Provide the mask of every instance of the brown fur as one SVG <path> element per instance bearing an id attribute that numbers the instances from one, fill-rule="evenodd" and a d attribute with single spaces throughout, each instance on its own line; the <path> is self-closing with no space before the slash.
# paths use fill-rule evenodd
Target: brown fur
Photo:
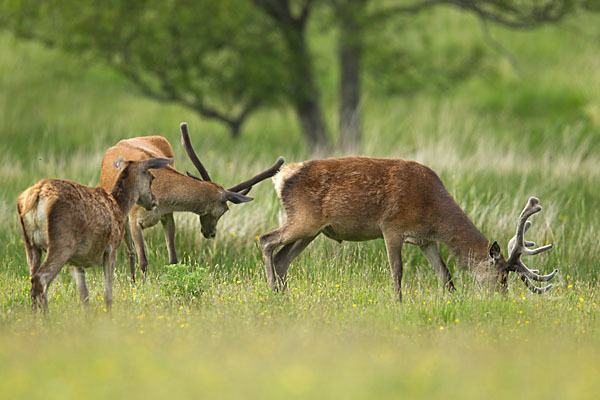
<path id="1" fill-rule="evenodd" d="M 131 230 L 131 235 L 126 237 L 129 255 L 130 271 L 133 280 L 135 281 L 135 265 L 136 249 L 142 272 L 145 273 L 148 265 L 143 236 L 143 229 L 156 225 L 160 221 L 163 226 L 169 254 L 169 263 L 174 264 L 178 263 L 175 247 L 175 228 L 173 212 L 178 211 L 190 211 L 202 216 L 212 216 L 213 226 L 207 221 L 204 233 L 206 237 L 214 237 L 217 220 L 229 209 L 225 201 L 221 201 L 221 195 L 225 188 L 212 182 L 200 181 L 183 174 L 175 169 L 173 164 L 155 172 L 155 178 L 152 188 L 159 204 L 157 209 L 150 211 L 136 205 L 132 209 L 129 214 L 129 226 Z M 122 140 L 105 152 L 102 163 L 101 176 L 101 187 L 110 188 L 115 182 L 115 172 L 111 165 L 119 157 L 123 157 L 127 160 L 143 160 L 154 157 L 173 157 L 173 151 L 171 146 L 165 138 L 160 136 L 148 136 Z"/>
<path id="2" fill-rule="evenodd" d="M 273 179 L 288 220 L 277 230 L 262 235 L 260 239 L 266 264 L 267 274 L 271 288 L 277 288 L 276 278 L 283 284 L 290 263 L 320 232 L 335 240 L 362 241 L 383 238 L 387 247 L 395 288 L 399 295 L 402 273 L 401 249 L 404 242 L 420 246 L 429 261 L 448 288 L 454 289 L 450 274 L 439 254 L 436 243 L 441 242 L 447 245 L 465 267 L 488 262 L 488 241 L 470 221 L 447 191 L 437 174 L 429 168 L 416 162 L 393 159 L 376 159 L 364 157 L 349 157 L 337 159 L 317 160 L 287 165 Z M 273 256 L 275 249 L 282 245 L 282 249 Z"/>
<path id="3" fill-rule="evenodd" d="M 72 181 L 57 179 L 45 179 L 24 191 L 17 200 L 17 207 L 22 228 L 32 282 L 32 305 L 47 307 L 47 288 L 66 262 L 75 267 L 78 285 L 83 302 L 87 304 L 87 288 L 80 287 L 81 283 L 85 286 L 83 267 L 103 265 L 105 270 L 105 303 L 110 308 L 112 296 L 112 276 L 116 259 L 116 251 L 124 233 L 124 217 L 136 201 L 143 201 L 145 206 L 151 207 L 155 200 L 150 191 L 151 176 L 147 168 L 158 168 L 147 163 L 127 162 L 117 178 L 110 194 L 103 188 L 91 188 Z M 42 251 L 46 252 L 46 259 L 40 264 Z"/>
<path id="4" fill-rule="evenodd" d="M 131 277 L 135 280 L 136 249 L 142 273 L 146 272 L 148 263 L 145 251 L 143 229 L 156 225 L 160 221 L 164 229 L 170 264 L 178 263 L 175 246 L 175 227 L 173 212 L 187 211 L 199 215 L 202 227 L 202 233 L 207 238 L 215 237 L 217 224 L 222 215 L 229 210 L 227 202 L 232 201 L 236 203 L 249 201 L 253 198 L 228 191 L 216 183 L 195 179 L 179 172 L 172 164 L 155 173 L 156 178 L 153 184 L 152 189 L 158 199 L 159 207 L 151 212 L 135 205 L 129 214 L 129 224 L 130 234 L 126 235 L 126 242 L 128 247 Z M 160 136 L 149 136 L 122 140 L 105 152 L 102 163 L 101 178 L 101 186 L 106 189 L 111 188 L 115 181 L 116 171 L 110 166 L 119 157 L 123 157 L 127 160 L 144 160 L 151 157 L 173 157 L 173 151 L 171 146 L 165 138 Z"/>
<path id="5" fill-rule="evenodd" d="M 103 251 L 109 243 L 119 243 L 123 234 L 123 215 L 114 197 L 110 195 L 102 188 L 91 188 L 71 181 L 56 179 L 44 179 L 28 189 L 18 198 L 21 219 L 24 221 L 25 215 L 35 209 L 40 200 L 44 200 L 45 212 L 48 218 L 46 233 L 48 239 L 60 238 L 61 242 L 71 242 L 76 243 L 78 248 L 68 261 L 74 265 L 93 263 L 100 264 Z M 52 242 L 44 246 L 38 242 L 30 244 L 39 246 L 42 250 L 47 251 Z"/>

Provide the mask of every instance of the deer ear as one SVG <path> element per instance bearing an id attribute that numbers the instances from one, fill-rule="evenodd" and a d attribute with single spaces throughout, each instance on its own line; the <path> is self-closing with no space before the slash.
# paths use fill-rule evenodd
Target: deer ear
<path id="1" fill-rule="evenodd" d="M 222 199 L 225 201 L 229 201 L 235 204 L 237 204 L 249 202 L 253 200 L 253 198 L 242 194 L 225 190 L 222 194 Z"/>
<path id="2" fill-rule="evenodd" d="M 499 259 L 501 256 L 501 249 L 496 240 L 490 247 L 489 250 L 489 255 L 495 260 Z"/>

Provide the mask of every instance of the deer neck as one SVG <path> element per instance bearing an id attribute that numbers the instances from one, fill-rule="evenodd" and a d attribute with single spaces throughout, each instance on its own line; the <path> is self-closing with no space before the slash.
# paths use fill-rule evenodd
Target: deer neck
<path id="1" fill-rule="evenodd" d="M 446 245 L 454 256 L 458 258 L 460 265 L 464 268 L 470 269 L 477 268 L 480 264 L 488 262 L 488 252 L 489 242 L 485 237 L 474 225 L 457 205 L 456 208 L 450 216 L 446 216 L 443 220 L 443 226 L 440 230 L 442 233 L 440 241 Z"/>
<path id="2" fill-rule="evenodd" d="M 134 178 L 131 176 L 131 172 L 128 167 L 122 171 L 117 180 L 111 192 L 112 196 L 116 202 L 123 215 L 127 215 L 138 199 L 135 198 L 134 187 L 133 182 L 130 181 Z"/>

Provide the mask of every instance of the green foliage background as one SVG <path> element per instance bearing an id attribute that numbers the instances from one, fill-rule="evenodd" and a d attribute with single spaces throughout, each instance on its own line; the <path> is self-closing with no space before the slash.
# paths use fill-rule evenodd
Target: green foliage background
<path id="1" fill-rule="evenodd" d="M 172 142 L 180 170 L 193 170 L 179 144 L 178 123 L 188 121 L 194 145 L 215 181 L 231 185 L 272 163 L 281 154 L 290 162 L 308 157 L 293 114 L 285 109 L 261 112 L 250 119 L 240 140 L 232 140 L 222 126 L 200 119 L 187 108 L 150 101 L 132 84 L 100 62 L 0 33 L 0 392 L 5 398 L 102 398 L 127 395 L 134 398 L 162 398 L 166 396 L 222 398 L 409 397 L 479 398 L 493 393 L 496 397 L 596 398 L 599 373 L 600 20 L 595 15 L 569 19 L 560 24 L 529 32 L 494 30 L 492 35 L 514 54 L 519 70 L 485 43 L 476 19 L 445 10 L 421 16 L 389 43 L 432 66 L 431 72 L 418 68 L 416 78 L 387 83 L 393 77 L 369 76 L 363 102 L 366 155 L 415 159 L 437 170 L 451 193 L 489 240 L 498 240 L 504 247 L 514 233 L 516 218 L 530 194 L 540 197 L 543 208 L 527 236 L 538 243 L 555 242 L 553 252 L 525 260 L 528 265 L 545 271 L 560 268 L 557 286 L 547 296 L 526 293 L 520 281 L 512 276 L 508 295 L 476 289 L 467 274 L 454 270 L 460 289 L 456 295 L 445 294 L 424 258 L 412 246 L 405 246 L 404 304 L 394 302 L 384 246 L 380 241 L 340 244 L 319 237 L 290 268 L 289 294 L 282 295 L 269 292 L 256 236 L 279 225 L 280 207 L 269 181 L 254 188 L 255 202 L 235 207 L 221 220 L 216 240 L 206 241 L 199 233 L 198 217 L 186 214 L 177 215 L 177 249 L 183 257 L 182 266 L 169 267 L 161 230 L 154 228 L 146 232 L 151 266 L 148 282 L 132 287 L 127 278 L 127 262 L 123 251 L 117 268 L 114 314 L 104 315 L 99 268 L 87 272 L 92 297 L 89 312 L 80 309 L 73 280 L 64 270 L 53 284 L 48 318 L 33 318 L 29 305 L 29 277 L 14 204 L 20 191 L 44 177 L 69 178 L 88 185 L 98 185 L 101 153 L 121 138 L 160 133 Z M 335 57 L 329 50 L 332 38 L 311 25 L 312 50 L 319 56 L 320 84 L 326 94 L 328 124 L 335 124 Z M 476 55 L 477 72 L 457 80 L 444 78 L 434 72 L 452 64 L 453 50 Z M 419 27 L 427 17 L 427 35 Z"/>

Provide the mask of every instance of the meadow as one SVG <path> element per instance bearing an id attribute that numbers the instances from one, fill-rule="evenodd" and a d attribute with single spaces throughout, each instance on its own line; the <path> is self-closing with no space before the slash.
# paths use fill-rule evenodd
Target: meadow
<path id="1" fill-rule="evenodd" d="M 252 189 L 253 202 L 233 207 L 220 221 L 216 240 L 204 240 L 197 215 L 176 214 L 179 265 L 170 266 L 160 226 L 145 231 L 150 267 L 147 282 L 131 285 L 125 252 L 121 249 L 117 270 L 113 312 L 104 310 L 102 268 L 86 272 L 91 295 L 89 310 L 80 307 L 75 283 L 65 268 L 51 286 L 48 316 L 34 318 L 30 305 L 28 269 L 15 207 L 17 194 L 44 177 L 62 177 L 96 187 L 99 181 L 99 167 L 104 150 L 122 138 L 155 134 L 166 136 L 175 148 L 177 169 L 194 171 L 180 144 L 179 122 L 187 121 L 195 148 L 215 181 L 230 186 L 271 165 L 280 154 L 290 162 L 310 158 L 301 138 L 294 115 L 288 110 L 264 110 L 251 118 L 238 141 L 230 138 L 223 127 L 202 119 L 183 107 L 148 100 L 130 83 L 100 63 L 0 33 L 0 189 L 0 392 L 2 398 L 206 398 L 455 398 L 508 397 L 593 399 L 600 391 L 600 247 L 598 243 L 600 228 L 600 18 L 586 17 L 528 32 L 492 30 L 496 37 L 509 48 L 520 65 L 518 71 L 502 56 L 488 49 L 483 68 L 489 70 L 447 90 L 427 90 L 404 97 L 382 97 L 366 92 L 364 102 L 364 155 L 418 160 L 435 170 L 465 212 L 490 241 L 497 240 L 503 249 L 514 234 L 518 215 L 531 195 L 539 197 L 544 210 L 532 218 L 533 226 L 526 236 L 540 244 L 555 243 L 554 250 L 525 260 L 526 265 L 546 273 L 559 268 L 554 289 L 543 296 L 530 293 L 516 276 L 510 278 L 508 294 L 482 290 L 449 259 L 458 292 L 446 293 L 417 247 L 404 247 L 403 304 L 395 301 L 383 241 L 339 244 L 320 236 L 289 268 L 287 294 L 272 293 L 267 285 L 257 236 L 278 226 L 283 215 L 271 183 L 266 181 Z M 444 42 L 481 40 L 476 20 L 451 14 L 438 16 Z M 334 101 L 326 96 L 329 124 L 336 126 Z M 334 86 L 335 72 L 325 72 L 322 85 Z"/>

